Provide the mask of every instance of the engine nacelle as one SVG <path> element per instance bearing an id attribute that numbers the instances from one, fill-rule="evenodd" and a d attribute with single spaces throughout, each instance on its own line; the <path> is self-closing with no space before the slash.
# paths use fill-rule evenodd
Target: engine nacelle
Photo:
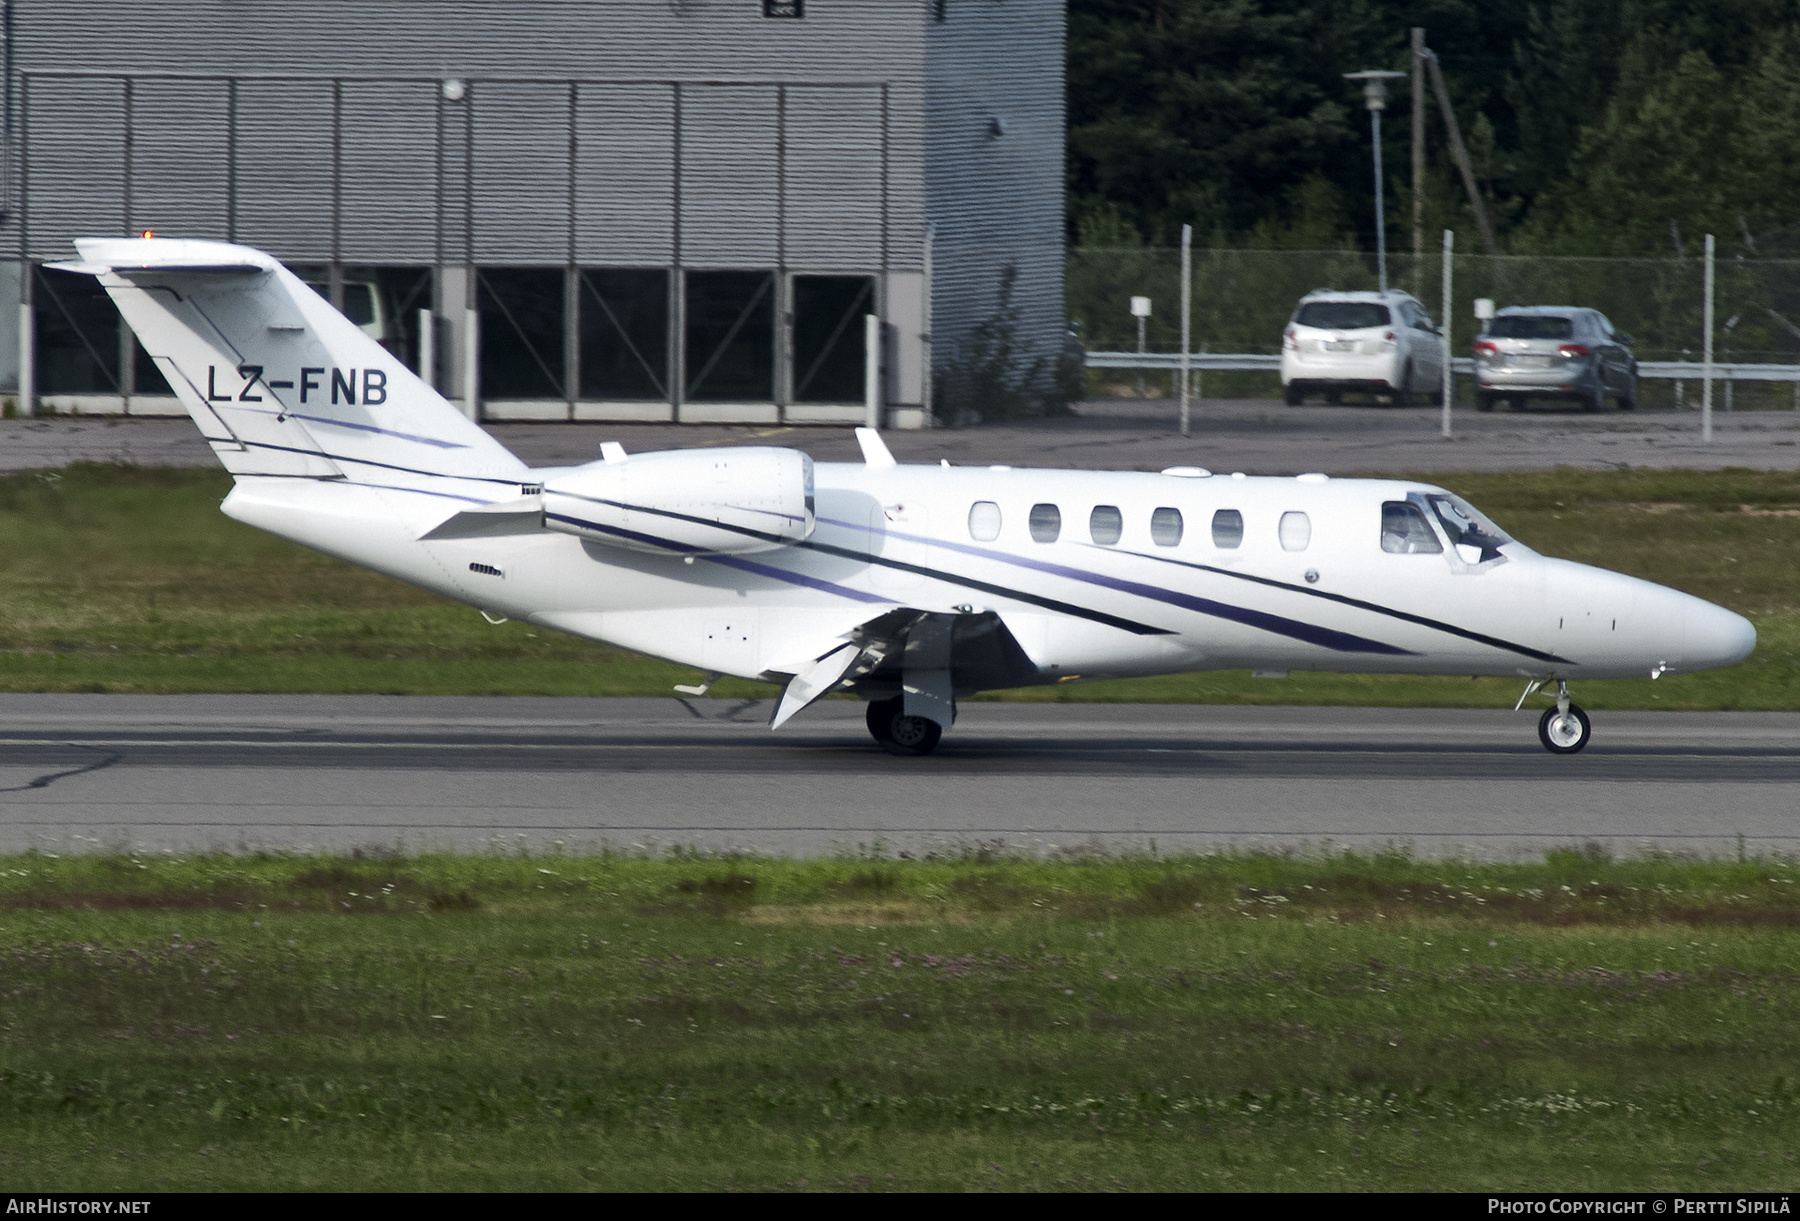
<path id="1" fill-rule="evenodd" d="M 636 454 L 588 464 L 546 479 L 543 489 L 544 525 L 548 528 L 616 547 L 664 555 L 703 553 L 740 554 L 774 549 L 806 540 L 815 529 L 813 460 L 797 450 L 771 447 L 740 447 Z"/>

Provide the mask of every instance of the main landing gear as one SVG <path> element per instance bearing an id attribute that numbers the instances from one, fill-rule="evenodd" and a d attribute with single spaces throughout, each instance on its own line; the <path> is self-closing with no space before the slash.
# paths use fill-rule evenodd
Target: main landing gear
<path id="1" fill-rule="evenodd" d="M 920 756 L 930 754 L 940 742 L 942 729 L 936 722 L 927 718 L 905 715 L 903 696 L 896 696 L 889 699 L 869 702 L 866 712 L 867 726 L 875 741 L 891 754 L 903 756 Z"/>
<path id="2" fill-rule="evenodd" d="M 1539 736 L 1544 747 L 1554 754 L 1572 754 L 1584 749 L 1591 737 L 1591 722 L 1586 712 L 1570 701 L 1566 681 L 1558 680 L 1557 703 L 1545 712 L 1539 722 Z"/>

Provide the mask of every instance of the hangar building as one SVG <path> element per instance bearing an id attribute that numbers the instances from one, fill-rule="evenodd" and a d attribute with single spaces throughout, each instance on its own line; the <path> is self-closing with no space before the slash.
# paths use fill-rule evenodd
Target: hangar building
<path id="1" fill-rule="evenodd" d="M 965 387 L 993 386 L 997 371 L 1030 397 L 1043 392 L 1063 346 L 1063 0 L 80 0 L 8 0 L 4 205 L 0 294 L 16 283 L 22 311 L 0 310 L 0 376 L 33 404 L 62 412 L 156 414 L 179 408 L 93 281 L 41 266 L 72 255 L 72 237 L 127 233 L 222 238 L 264 248 L 298 269 L 345 312 L 481 419 L 860 423 L 864 393 L 864 315 L 881 318 L 880 389 L 889 426 L 920 427 Z"/>

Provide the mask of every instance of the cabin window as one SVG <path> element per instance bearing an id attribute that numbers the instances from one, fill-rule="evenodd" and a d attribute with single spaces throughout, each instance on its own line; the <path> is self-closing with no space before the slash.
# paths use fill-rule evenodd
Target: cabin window
<path id="1" fill-rule="evenodd" d="M 1151 519 L 1151 536 L 1153 543 L 1159 546 L 1172 547 L 1179 544 L 1183 535 L 1183 519 L 1179 510 L 1172 507 L 1159 507 L 1154 510 Z"/>
<path id="2" fill-rule="evenodd" d="M 1240 512 L 1234 509 L 1222 509 L 1215 512 L 1212 519 L 1212 534 L 1214 546 L 1223 549 L 1234 549 L 1240 547 L 1243 537 L 1244 529 L 1243 520 Z"/>
<path id="3" fill-rule="evenodd" d="M 1029 532 L 1033 540 L 1040 543 L 1053 543 L 1059 538 L 1061 524 L 1060 511 L 1056 505 L 1040 503 L 1032 506 L 1029 512 L 1028 523 Z"/>
<path id="4" fill-rule="evenodd" d="M 1118 543 L 1122 534 L 1122 513 L 1117 506 L 1101 505 L 1093 508 L 1090 517 L 1090 537 L 1095 544 L 1111 546 Z"/>
<path id="5" fill-rule="evenodd" d="M 1409 502 L 1385 502 L 1382 507 L 1381 546 L 1384 552 L 1399 554 L 1440 554 L 1443 548 L 1420 508 Z"/>
<path id="6" fill-rule="evenodd" d="M 973 504 L 969 513 L 968 526 L 970 536 L 974 541 L 991 542 L 998 538 L 1001 528 L 1002 519 L 1000 507 L 995 502 L 981 501 Z"/>
<path id="7" fill-rule="evenodd" d="M 1279 537 L 1282 548 L 1287 551 L 1294 552 L 1306 550 L 1310 542 L 1311 532 L 1310 518 L 1305 512 L 1297 511 L 1284 512 L 1279 521 Z"/>

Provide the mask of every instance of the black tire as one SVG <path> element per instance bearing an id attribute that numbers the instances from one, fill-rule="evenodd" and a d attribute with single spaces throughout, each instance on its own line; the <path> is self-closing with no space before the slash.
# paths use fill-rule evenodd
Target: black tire
<path id="1" fill-rule="evenodd" d="M 1300 387 L 1296 385 L 1290 384 L 1285 388 L 1284 397 L 1286 405 L 1291 407 L 1303 405 L 1305 396 Z"/>
<path id="2" fill-rule="evenodd" d="M 1478 393 L 1475 400 L 1476 409 L 1481 412 L 1493 412 L 1495 405 L 1495 395 Z"/>
<path id="3" fill-rule="evenodd" d="M 1341 390 L 1331 389 L 1326 391 L 1324 396 L 1326 404 L 1336 406 L 1342 404 L 1343 398 Z"/>
<path id="4" fill-rule="evenodd" d="M 1409 363 L 1402 368 L 1398 384 L 1393 390 L 1390 396 L 1391 406 L 1398 408 L 1410 406 L 1412 398 L 1409 388 L 1412 381 L 1412 367 Z"/>
<path id="5" fill-rule="evenodd" d="M 1539 722 L 1539 734 L 1542 745 L 1553 754 L 1573 754 L 1583 749 L 1591 739 L 1591 721 L 1583 709 L 1571 703 L 1566 716 L 1560 716 L 1555 706 L 1546 710 Z"/>
<path id="6" fill-rule="evenodd" d="M 869 702 L 866 707 L 866 722 L 868 730 L 876 742 L 885 746 L 891 737 L 891 728 L 894 717 L 902 713 L 904 701 L 900 695 L 889 699 Z"/>
<path id="7" fill-rule="evenodd" d="M 1637 405 L 1636 398 L 1636 386 L 1635 379 L 1633 379 L 1628 390 L 1622 391 L 1616 396 L 1616 404 L 1619 411 L 1634 411 Z"/>
<path id="8" fill-rule="evenodd" d="M 926 718 L 907 716 L 904 712 L 904 697 L 899 696 L 884 700 L 871 702 L 866 709 L 866 721 L 872 737 L 889 753 L 900 756 L 919 756 L 931 754 L 941 740 L 942 730 L 937 723 Z"/>
<path id="9" fill-rule="evenodd" d="M 1596 413 L 1603 410 L 1605 402 L 1605 392 L 1603 382 L 1589 395 L 1585 396 L 1581 401 L 1582 408 L 1585 412 Z"/>
<path id="10" fill-rule="evenodd" d="M 1527 409 L 1530 401 L 1529 397 L 1521 395 L 1509 399 L 1508 404 L 1509 410 L 1515 412 L 1521 412 Z"/>

